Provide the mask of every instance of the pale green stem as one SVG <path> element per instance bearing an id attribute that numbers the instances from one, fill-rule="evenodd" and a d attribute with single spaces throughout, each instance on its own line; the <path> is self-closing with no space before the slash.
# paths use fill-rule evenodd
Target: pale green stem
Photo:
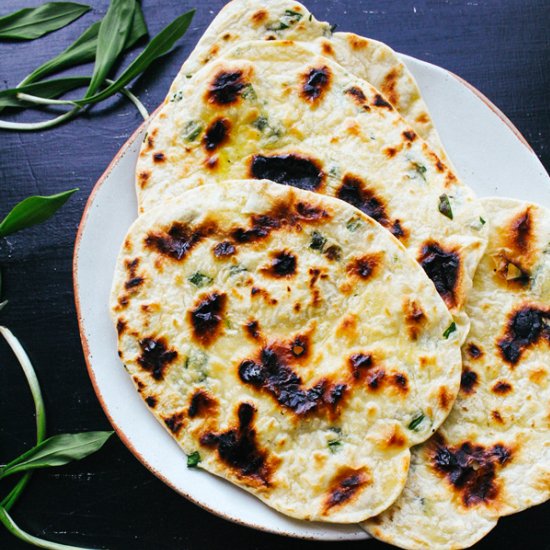
<path id="1" fill-rule="evenodd" d="M 80 107 L 76 107 L 65 113 L 55 118 L 46 121 L 33 123 L 19 123 L 0 120 L 0 129 L 23 131 L 31 131 L 45 129 L 53 127 L 64 121 L 69 119 L 76 115 L 81 109 Z"/>
<path id="2" fill-rule="evenodd" d="M 36 427 L 37 433 L 36 440 L 37 444 L 41 443 L 45 439 L 46 425 L 46 418 L 43 399 L 38 381 L 30 360 L 20 343 L 10 330 L 0 325 L 0 333 L 6 340 L 20 364 L 27 380 L 33 399 L 35 405 Z M 0 504 L 3 507 L 7 510 L 11 508 L 29 481 L 32 473 L 26 473 L 18 482 Z"/>
<path id="3" fill-rule="evenodd" d="M 82 550 L 82 548 L 53 542 L 41 539 L 28 534 L 19 527 L 10 516 L 5 508 L 0 507 L 0 522 L 5 526 L 8 531 L 21 540 L 36 547 L 54 550 Z"/>

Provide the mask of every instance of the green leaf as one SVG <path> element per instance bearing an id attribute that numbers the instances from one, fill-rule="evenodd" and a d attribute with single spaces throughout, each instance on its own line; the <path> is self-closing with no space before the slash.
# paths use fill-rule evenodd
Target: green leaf
<path id="1" fill-rule="evenodd" d="M 4 466 L 0 472 L 0 478 L 20 472 L 33 470 L 41 468 L 62 466 L 73 461 L 80 460 L 99 450 L 111 436 L 114 432 L 86 432 L 74 434 L 63 434 L 52 436 Z"/>
<path id="2" fill-rule="evenodd" d="M 209 276 L 201 272 L 196 272 L 187 279 L 195 286 L 199 288 L 210 285 L 212 283 L 213 279 Z"/>
<path id="3" fill-rule="evenodd" d="M 73 22 L 91 9 L 90 7 L 85 5 L 67 2 L 54 2 L 44 4 L 36 8 L 26 8 L 0 18 L 0 39 L 32 40 L 59 29 Z"/>
<path id="4" fill-rule="evenodd" d="M 190 121 L 185 124 L 182 136 L 185 141 L 191 142 L 195 140 L 201 133 L 203 129 L 202 123 L 195 121 Z"/>
<path id="5" fill-rule="evenodd" d="M 416 430 L 422 422 L 426 416 L 422 413 L 421 413 L 417 416 L 409 423 L 408 428 L 409 429 L 413 431 L 418 431 Z"/>
<path id="6" fill-rule="evenodd" d="M 120 90 L 136 77 L 148 68 L 151 63 L 170 50 L 177 40 L 184 35 L 194 15 L 194 9 L 177 18 L 152 39 L 139 56 L 134 60 L 114 83 L 99 93 L 75 102 L 80 105 L 92 104 L 104 100 Z"/>
<path id="7" fill-rule="evenodd" d="M 99 21 L 94 23 L 84 31 L 77 40 L 56 56 L 38 67 L 23 80 L 23 84 L 27 84 L 39 80 L 52 73 L 70 67 L 94 60 L 97 46 L 97 36 L 101 22 Z"/>
<path id="8" fill-rule="evenodd" d="M 317 231 L 313 231 L 311 237 L 309 248 L 322 252 L 327 240 L 321 233 Z"/>
<path id="9" fill-rule="evenodd" d="M 443 336 L 446 339 L 448 339 L 451 334 L 457 330 L 455 322 L 452 322 L 446 330 L 444 331 Z"/>
<path id="10" fill-rule="evenodd" d="M 346 227 L 350 232 L 354 232 L 360 227 L 363 225 L 363 221 L 361 219 L 357 218 L 352 218 L 347 222 Z"/>
<path id="11" fill-rule="evenodd" d="M 95 58 L 98 41 L 98 32 L 102 21 L 98 21 L 90 26 L 75 42 L 53 59 L 45 63 L 33 71 L 29 76 L 25 78 L 25 83 L 35 81 L 48 75 L 66 68 L 93 61 Z M 148 31 L 140 5 L 136 3 L 136 7 L 130 31 L 125 47 L 126 50 L 131 48 L 141 39 L 148 34 Z"/>
<path id="12" fill-rule="evenodd" d="M 15 232 L 43 222 L 50 218 L 68 199 L 72 194 L 79 189 L 75 188 L 55 195 L 47 196 L 31 196 L 16 205 L 0 224 L 0 237 L 4 237 Z"/>
<path id="13" fill-rule="evenodd" d="M 190 468 L 196 467 L 201 461 L 201 457 L 199 452 L 197 451 L 196 451 L 191 454 L 187 456 L 187 466 Z"/>
<path id="14" fill-rule="evenodd" d="M 44 98 L 56 98 L 70 91 L 87 85 L 90 81 L 90 77 L 66 77 L 55 79 L 28 84 L 17 88 L 6 89 L 0 91 L 0 107 L 23 107 L 29 104 L 17 98 L 17 93 L 23 93 Z"/>
<path id="15" fill-rule="evenodd" d="M 91 97 L 102 85 L 125 48 L 129 36 L 137 5 L 136 0 L 111 0 L 107 13 L 100 23 L 97 40 L 97 45 L 94 69 L 92 79 L 85 97 Z"/>
<path id="16" fill-rule="evenodd" d="M 332 440 L 328 442 L 328 446 L 331 453 L 336 454 L 341 448 L 343 444 L 340 440 Z"/>
<path id="17" fill-rule="evenodd" d="M 439 198 L 439 204 L 438 208 L 441 213 L 447 217 L 452 220 L 453 218 L 453 214 L 449 198 L 447 194 L 442 194 Z"/>

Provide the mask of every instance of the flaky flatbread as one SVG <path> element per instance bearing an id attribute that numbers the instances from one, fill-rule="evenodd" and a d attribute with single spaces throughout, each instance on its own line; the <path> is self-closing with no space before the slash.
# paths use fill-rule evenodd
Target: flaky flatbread
<path id="1" fill-rule="evenodd" d="M 212 61 L 190 79 L 176 98 L 170 116 L 161 113 L 151 125 L 140 154 L 137 189 L 140 208 L 144 211 L 193 187 L 230 178 L 262 178 L 341 198 L 374 218 L 400 240 L 425 269 L 465 334 L 467 320 L 461 311 L 474 271 L 486 245 L 486 230 L 482 207 L 472 192 L 418 135 L 376 89 L 325 57 L 313 54 L 310 48 L 294 42 L 263 41 L 244 44 L 233 48 L 222 57 Z"/>
<path id="2" fill-rule="evenodd" d="M 466 310 L 471 320 L 471 331 L 462 349 L 463 367 L 460 393 L 449 417 L 435 436 L 426 443 L 413 450 L 409 478 L 403 494 L 390 509 L 364 525 L 373 536 L 397 546 L 410 549 L 457 549 L 470 547 L 495 526 L 500 516 L 511 514 L 548 500 L 550 494 L 550 211 L 539 206 L 510 199 L 482 199 L 491 224 L 489 245 L 476 274 Z"/>
<path id="3" fill-rule="evenodd" d="M 146 404 L 197 465 L 248 490 L 279 511 L 296 518 L 347 523 L 360 521 L 382 511 L 396 499 L 405 483 L 409 462 L 409 447 L 426 440 L 447 416 L 458 390 L 460 375 L 459 334 L 448 331 L 453 319 L 427 276 L 394 237 L 377 223 L 341 200 L 264 181 L 234 181 L 202 186 L 147 212 L 131 226 L 118 259 L 110 306 L 118 333 L 120 356 Z"/>

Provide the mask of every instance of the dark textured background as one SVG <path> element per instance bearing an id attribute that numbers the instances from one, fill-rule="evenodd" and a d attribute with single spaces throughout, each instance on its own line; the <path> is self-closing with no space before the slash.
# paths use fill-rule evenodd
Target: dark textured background
<path id="1" fill-rule="evenodd" d="M 31 194 L 49 194 L 77 186 L 82 190 L 48 223 L 0 242 L 0 254 L 9 306 L 0 313 L 0 322 L 10 327 L 21 339 L 34 361 L 46 399 L 49 433 L 110 428 L 86 374 L 73 303 L 71 261 L 74 238 L 84 205 L 94 184 L 122 144 L 141 122 L 135 108 L 124 99 L 118 98 L 94 108 L 73 122 L 44 133 L 12 133 L 0 131 L 0 219 L 16 202 Z M 412 1 L 308 0 L 308 6 L 318 18 L 338 24 L 339 30 L 349 30 L 385 41 L 395 49 L 452 70 L 476 86 L 504 111 L 529 141 L 548 169 L 550 165 L 549 137 L 550 127 L 550 3 L 546 0 L 480 0 Z M 336 544 L 300 542 L 242 528 L 212 516 L 177 495 L 146 470 L 114 437 L 99 454 L 64 468 L 37 473 L 13 512 L 22 527 L 37 535 L 68 544 L 119 549 L 304 548 L 336 548 Z M 198 9 L 190 30 L 173 53 L 158 62 L 131 88 L 151 110 L 160 103 L 181 63 L 224 2 L 219 0 L 203 3 L 196 0 L 143 0 L 144 11 L 152 35 L 193 5 Z M 34 437 L 32 402 L 17 364 L 2 341 L 0 345 L 0 463 L 32 445 Z M 37 41 L 24 43 L 0 42 L 0 88 L 15 86 L 30 70 L 68 45 L 92 22 L 104 13 L 109 0 L 91 1 L 95 9 L 72 25 Z M 497 528 L 475 548 L 549 549 L 548 504 L 502 520 Z M 0 15 L 40 2 L 33 0 L 1 0 Z M 0 549 L 17 549 L 24 546 L 0 529 Z M 376 542 L 346 543 L 346 547 L 377 549 L 386 546 Z"/>

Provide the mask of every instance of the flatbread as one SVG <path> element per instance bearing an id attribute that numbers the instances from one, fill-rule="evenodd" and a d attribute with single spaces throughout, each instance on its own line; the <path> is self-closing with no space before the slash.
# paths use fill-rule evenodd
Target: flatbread
<path id="1" fill-rule="evenodd" d="M 348 70 L 380 90 L 385 97 L 408 122 L 422 138 L 429 142 L 441 159 L 447 162 L 445 152 L 416 82 L 410 72 L 390 47 L 383 43 L 351 33 L 332 32 L 330 23 L 318 21 L 301 3 L 287 0 L 233 0 L 222 9 L 209 26 L 195 48 L 181 68 L 172 85 L 164 105 L 170 110 L 170 100 L 179 93 L 186 80 L 203 66 L 240 42 L 254 40 L 290 40 L 308 42 L 315 52 L 332 58 Z"/>
<path id="2" fill-rule="evenodd" d="M 199 466 L 248 490 L 277 510 L 296 518 L 347 523 L 356 522 L 382 511 L 397 498 L 406 480 L 410 446 L 426 440 L 447 416 L 459 387 L 460 354 L 458 333 L 447 334 L 452 318 L 429 279 L 396 239 L 370 218 L 340 200 L 265 181 L 236 181 L 203 186 L 145 213 L 131 227 L 118 259 L 110 306 L 119 337 L 119 354 L 143 399 L 192 460 L 201 459 Z"/>
<path id="3" fill-rule="evenodd" d="M 455 175 L 380 94 L 377 90 L 325 57 L 314 55 L 310 49 L 292 41 L 255 41 L 235 47 L 220 58 L 209 63 L 190 80 L 174 101 L 171 117 L 160 115 L 152 124 L 140 154 L 137 191 L 140 208 L 144 211 L 192 187 L 229 178 L 264 178 L 341 198 L 370 215 L 395 235 L 426 270 L 462 329 L 467 329 L 467 318 L 460 312 L 474 272 L 486 244 L 486 229 L 483 210 L 470 188 L 461 182 Z"/>
<path id="4" fill-rule="evenodd" d="M 373 536 L 402 548 L 417 549 L 457 549 L 472 546 L 496 525 L 499 517 L 520 511 L 550 499 L 550 212 L 539 206 L 510 199 L 492 198 L 482 200 L 492 225 L 488 249 L 479 266 L 466 310 L 471 320 L 471 332 L 462 348 L 463 364 L 461 391 L 449 417 L 436 435 L 425 444 L 413 450 L 410 474 L 403 494 L 389 510 L 364 524 Z"/>

